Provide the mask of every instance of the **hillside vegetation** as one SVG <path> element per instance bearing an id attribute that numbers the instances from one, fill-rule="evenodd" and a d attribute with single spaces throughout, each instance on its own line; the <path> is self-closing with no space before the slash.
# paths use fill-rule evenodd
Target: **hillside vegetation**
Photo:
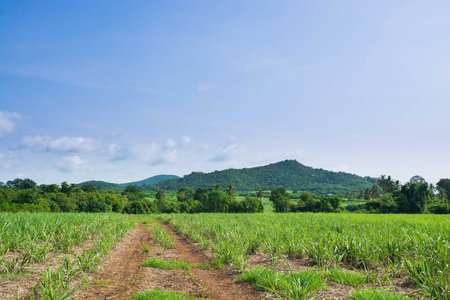
<path id="1" fill-rule="evenodd" d="M 114 190 L 118 191 L 122 190 L 129 185 L 134 185 L 138 186 L 147 185 L 152 185 L 163 181 L 180 178 L 179 176 L 173 175 L 157 175 L 140 181 L 124 183 L 119 184 L 102 181 L 90 180 L 92 181 L 87 181 L 77 184 L 78 187 L 82 187 L 84 186 L 91 185 L 98 189 L 103 190 Z"/>
<path id="2" fill-rule="evenodd" d="M 334 172 L 321 169 L 317 169 L 303 165 L 295 160 L 286 160 L 284 161 L 255 168 L 233 169 L 229 169 L 221 171 L 215 171 L 210 173 L 194 172 L 181 178 L 161 182 L 147 188 L 153 189 L 162 188 L 166 190 L 177 190 L 184 186 L 194 189 L 198 187 L 213 188 L 217 184 L 224 187 L 231 183 L 236 190 L 249 191 L 261 189 L 266 190 L 271 190 L 283 186 L 290 190 L 297 190 L 328 193 L 343 193 L 349 191 L 358 192 L 372 186 L 376 181 L 368 177 L 363 178 L 356 175 L 342 172 Z"/>
<path id="3" fill-rule="evenodd" d="M 164 181 L 181 178 L 179 176 L 173 175 L 166 175 L 162 174 L 164 175 L 158 175 L 139 181 L 126 183 L 118 184 L 122 187 L 125 187 L 129 185 L 139 185 L 137 186 L 144 185 L 151 185 L 159 183 Z"/>

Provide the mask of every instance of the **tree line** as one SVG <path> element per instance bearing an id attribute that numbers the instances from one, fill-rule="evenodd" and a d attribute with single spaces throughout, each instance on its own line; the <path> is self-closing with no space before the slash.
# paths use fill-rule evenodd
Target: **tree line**
<path id="1" fill-rule="evenodd" d="M 240 202 L 234 198 L 234 186 L 230 185 L 224 193 L 218 184 L 214 189 L 199 188 L 195 190 L 185 187 L 178 189 L 176 202 L 167 201 L 164 189 L 158 189 L 153 200 L 144 193 L 144 191 L 133 185 L 129 185 L 121 192 L 113 190 L 104 191 L 88 184 L 81 187 L 65 182 L 60 184 L 38 185 L 32 179 L 16 179 L 5 183 L 0 183 L 0 211 L 16 212 L 20 211 L 43 212 L 113 212 L 135 214 L 166 213 L 178 213 L 225 212 L 233 213 L 250 212 L 263 212 L 263 206 L 260 198 L 248 196 Z"/>
<path id="2" fill-rule="evenodd" d="M 122 191 L 109 190 L 105 191 L 88 184 L 81 187 L 65 182 L 60 184 L 38 185 L 32 179 L 16 179 L 5 184 L 0 182 L 0 211 L 7 211 L 14 212 L 22 210 L 38 212 L 113 212 L 135 214 L 164 213 L 200 213 L 204 212 L 223 213 L 249 213 L 264 212 L 262 200 L 266 193 L 260 188 L 256 193 L 248 194 L 240 201 L 235 198 L 236 188 L 230 183 L 223 191 L 218 183 L 211 189 L 200 187 L 192 189 L 183 185 L 176 193 L 176 201 L 168 201 L 164 189 L 160 188 L 156 191 L 154 197 L 150 197 L 143 189 L 133 185 L 129 185 Z M 382 175 L 372 187 L 367 188 L 355 197 L 360 200 L 365 200 L 364 204 L 352 205 L 343 208 L 341 197 L 334 195 L 319 195 L 306 191 L 299 194 L 298 199 L 292 199 L 292 195 L 283 187 L 274 188 L 268 196 L 276 212 L 340 212 L 344 211 L 370 213 L 427 213 L 446 214 L 450 213 L 450 179 L 442 179 L 435 185 L 429 184 L 420 176 L 414 176 L 410 181 L 403 185 L 389 176 Z M 353 194 L 349 192 L 346 198 L 352 198 Z"/>
<path id="3" fill-rule="evenodd" d="M 347 207 L 347 210 L 354 211 L 381 213 L 421 213 L 450 214 L 449 202 L 450 188 L 450 179 L 440 179 L 435 186 L 426 182 L 424 178 L 418 175 L 412 177 L 409 182 L 403 184 L 389 176 L 383 175 L 378 179 L 378 183 L 360 193 L 356 198 L 367 201 L 364 205 L 356 205 Z"/>

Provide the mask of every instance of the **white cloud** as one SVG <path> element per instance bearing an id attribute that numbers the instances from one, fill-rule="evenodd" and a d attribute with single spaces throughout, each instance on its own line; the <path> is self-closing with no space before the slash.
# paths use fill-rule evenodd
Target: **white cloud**
<path id="1" fill-rule="evenodd" d="M 79 157 L 80 156 L 75 155 L 73 156 L 69 156 L 63 157 L 59 163 L 59 170 L 62 172 L 72 172 L 77 170 L 83 165 L 87 162 Z"/>
<path id="2" fill-rule="evenodd" d="M 176 147 L 177 145 L 177 143 L 172 139 L 168 139 L 165 144 L 165 147 L 168 149 L 172 149 Z"/>
<path id="3" fill-rule="evenodd" d="M 162 152 L 153 160 L 152 160 L 150 164 L 153 166 L 161 165 L 164 164 L 168 164 L 176 162 L 178 158 L 178 153 L 176 149 L 169 149 L 171 150 L 166 150 Z"/>
<path id="4" fill-rule="evenodd" d="M 190 144 L 192 143 L 192 139 L 188 136 L 183 136 L 181 139 L 184 146 L 185 144 L 185 146 Z"/>
<path id="5" fill-rule="evenodd" d="M 15 125 L 14 120 L 17 120 L 22 118 L 20 114 L 16 112 L 11 113 L 7 112 L 4 112 L 0 111 L 0 137 L 3 137 L 10 133 L 14 130 Z"/>
<path id="6" fill-rule="evenodd" d="M 29 136 L 26 136 L 21 139 L 21 143 L 20 145 L 21 147 L 30 148 L 36 151 L 45 151 L 48 147 L 49 144 L 51 140 L 51 136 L 43 136 L 37 135 L 33 137 Z"/>
<path id="7" fill-rule="evenodd" d="M 17 158 L 15 157 L 14 153 L 10 151 L 11 152 L 5 153 L 0 153 L 0 168 L 10 168 L 15 165 L 19 162 Z"/>
<path id="8" fill-rule="evenodd" d="M 210 91 L 214 89 L 215 89 L 216 85 L 213 81 L 212 83 L 206 84 L 202 83 L 198 86 L 197 91 L 200 93 L 202 93 Z"/>
<path id="9" fill-rule="evenodd" d="M 160 151 L 160 147 L 155 143 L 150 143 L 146 144 L 140 143 L 133 143 L 133 144 L 129 146 L 129 148 L 131 155 L 142 161 L 148 162 L 149 161 L 153 160 L 157 156 Z"/>
<path id="10" fill-rule="evenodd" d="M 118 161 L 126 159 L 130 155 L 129 150 L 119 145 L 114 143 L 110 143 L 107 148 L 107 154 L 110 158 L 108 159 L 111 161 Z"/>
<path id="11" fill-rule="evenodd" d="M 68 137 L 66 136 L 61 138 L 51 141 L 49 145 L 50 149 L 65 152 L 74 152 L 91 151 L 95 149 L 95 144 L 94 140 L 90 138 L 76 137 Z"/>
<path id="12" fill-rule="evenodd" d="M 43 136 L 37 135 L 33 137 L 27 136 L 22 138 L 20 146 L 27 148 L 30 148 L 35 151 L 48 151 L 50 150 L 64 152 L 88 152 L 93 150 L 96 148 L 96 144 L 94 140 L 90 138 L 78 137 L 70 137 L 66 136 L 61 138 L 53 139 L 49 136 Z"/>
<path id="13" fill-rule="evenodd" d="M 216 162 L 223 162 L 232 160 L 237 154 L 245 152 L 245 145 L 231 144 L 226 145 L 228 146 L 218 148 L 216 149 L 214 154 L 210 160 L 209 158 L 209 161 Z"/>

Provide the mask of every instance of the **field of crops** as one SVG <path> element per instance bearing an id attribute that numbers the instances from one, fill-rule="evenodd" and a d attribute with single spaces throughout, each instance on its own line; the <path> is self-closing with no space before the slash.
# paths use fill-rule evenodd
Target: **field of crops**
<path id="1" fill-rule="evenodd" d="M 132 222 L 128 216 L 116 214 L 50 213 L 0 213 L 0 277 L 5 284 L 0 292 L 0 298 L 10 298 L 8 286 L 19 287 L 14 297 L 25 294 L 34 299 L 62 299 L 71 295 L 80 287 L 73 283 L 80 279 L 83 273 L 93 271 L 98 266 L 115 242 L 131 228 Z M 35 284 L 32 289 L 20 290 L 20 283 L 24 281 L 34 280 Z"/>
<path id="2" fill-rule="evenodd" d="M 310 266 L 324 270 L 353 269 L 364 274 L 371 274 L 373 282 L 381 282 L 385 285 L 400 277 L 407 277 L 411 283 L 423 296 L 436 299 L 450 299 L 450 220 L 449 216 L 425 215 L 374 215 L 352 214 L 215 214 L 181 215 L 174 214 L 161 216 L 162 220 L 169 221 L 179 231 L 206 248 L 211 248 L 217 257 L 226 264 L 230 264 L 243 271 L 249 272 L 248 263 L 253 255 L 260 253 L 270 256 L 274 261 L 283 257 L 290 258 L 304 258 Z M 266 276 L 271 272 L 261 272 Z M 254 278 L 248 281 L 258 281 Z"/>
<path id="3" fill-rule="evenodd" d="M 88 300 L 97 290 L 108 289 L 112 296 L 120 288 L 120 295 L 131 295 L 136 292 L 144 299 L 166 299 L 169 290 L 159 290 L 166 282 L 182 288 L 177 290 L 184 297 L 212 295 L 215 300 L 214 288 L 226 283 L 230 298 L 243 287 L 233 286 L 243 281 L 275 297 L 291 299 L 409 299 L 413 298 L 450 299 L 450 217 L 440 215 L 388 215 L 295 213 L 287 214 L 186 214 L 150 215 L 137 218 L 119 214 L 17 213 L 0 213 L 0 298 L 55 299 L 69 299 L 84 292 Z M 112 247 L 137 221 L 140 225 L 129 234 L 128 244 L 119 248 L 119 255 L 99 279 L 92 281 L 92 275 L 107 257 Z M 132 269 L 128 279 L 133 282 L 138 278 L 157 278 L 156 282 L 140 288 L 136 285 L 124 285 L 123 280 L 110 277 L 112 273 L 120 275 Z M 197 244 L 188 244 L 180 234 L 174 234 L 173 228 Z M 134 259 L 126 260 L 118 267 L 118 257 L 127 258 L 135 254 Z M 186 289 L 186 275 L 192 280 L 190 289 Z M 210 283 L 208 287 L 199 283 L 199 277 Z M 229 267 L 237 272 L 230 278 Z M 176 270 L 186 270 L 182 274 Z M 220 284 L 214 280 L 222 280 Z"/>

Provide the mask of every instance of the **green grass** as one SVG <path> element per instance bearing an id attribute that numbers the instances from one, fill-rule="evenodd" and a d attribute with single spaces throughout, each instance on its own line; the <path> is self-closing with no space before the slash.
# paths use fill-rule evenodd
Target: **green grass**
<path id="1" fill-rule="evenodd" d="M 163 269 L 188 269 L 192 268 L 211 269 L 219 269 L 223 267 L 218 260 L 213 260 L 198 264 L 191 264 L 182 259 L 176 260 L 164 260 L 157 258 L 148 258 L 140 265 L 146 267 L 151 267 Z"/>
<path id="2" fill-rule="evenodd" d="M 244 271 L 242 275 L 238 276 L 237 281 L 240 282 L 246 281 L 259 288 L 270 291 L 279 296 L 286 297 L 289 299 L 312 299 L 318 290 L 325 289 L 326 285 L 324 281 L 317 272 L 310 270 L 294 272 L 289 272 L 284 274 L 276 272 L 276 271 L 270 268 L 259 267 Z"/>
<path id="3" fill-rule="evenodd" d="M 155 290 L 148 290 L 142 291 L 138 293 L 133 296 L 132 300 L 190 300 L 201 299 L 199 298 L 190 297 L 184 294 L 170 291 L 166 291 L 158 289 L 153 289 Z"/>
<path id="4" fill-rule="evenodd" d="M 369 277 L 359 273 L 351 272 L 346 270 L 340 269 L 330 269 L 330 270 L 323 271 L 322 276 L 331 281 L 338 283 L 347 285 L 351 285 L 355 287 L 358 287 L 369 282 Z"/>
<path id="5" fill-rule="evenodd" d="M 194 268 L 198 266 L 190 264 L 184 260 L 164 260 L 157 258 L 148 258 L 140 265 L 146 267 L 151 267 L 163 269 L 185 269 Z"/>
<path id="6" fill-rule="evenodd" d="M 154 228 L 153 229 L 153 237 L 155 241 L 166 248 L 175 248 L 175 243 L 173 237 L 171 237 L 169 232 L 163 229 L 159 224 L 155 224 Z"/>
<path id="7" fill-rule="evenodd" d="M 412 298 L 392 292 L 384 290 L 370 289 L 365 289 L 361 290 L 355 290 L 349 298 L 351 300 L 405 300 L 412 299 Z M 445 299 L 443 298 L 436 298 L 439 299 Z"/>
<path id="8" fill-rule="evenodd" d="M 150 250 L 150 245 L 146 243 L 142 242 L 144 243 L 141 243 L 141 248 L 144 253 L 148 253 Z"/>

